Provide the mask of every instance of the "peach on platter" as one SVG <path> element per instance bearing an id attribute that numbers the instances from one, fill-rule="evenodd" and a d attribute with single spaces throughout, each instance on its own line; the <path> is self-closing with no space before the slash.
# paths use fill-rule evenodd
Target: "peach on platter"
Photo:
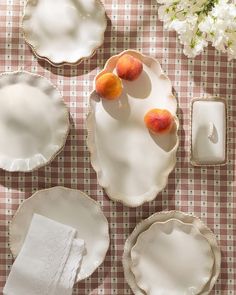
<path id="1" fill-rule="evenodd" d="M 119 59 L 117 63 L 116 68 L 117 73 L 120 78 L 125 80 L 132 81 L 136 80 L 141 74 L 143 70 L 143 63 L 137 58 L 129 54 L 123 54 Z"/>
<path id="2" fill-rule="evenodd" d="M 104 73 L 97 78 L 95 83 L 96 85 L 96 91 L 101 97 L 109 100 L 113 100 L 119 97 L 121 97 L 120 96 L 122 92 L 122 84 L 120 78 L 115 75 L 116 74 L 110 73 Z"/>
<path id="3" fill-rule="evenodd" d="M 152 110 L 148 111 L 144 117 L 144 121 L 147 127 L 152 133 L 157 134 L 163 134 L 168 133 L 172 130 L 174 122 L 174 119 L 172 115 L 168 110 L 164 109 L 150 109 Z"/>

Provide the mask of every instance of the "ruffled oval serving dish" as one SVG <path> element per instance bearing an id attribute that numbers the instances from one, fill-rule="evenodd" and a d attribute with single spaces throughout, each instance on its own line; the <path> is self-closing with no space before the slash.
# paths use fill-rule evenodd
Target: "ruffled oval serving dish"
<path id="1" fill-rule="evenodd" d="M 184 223 L 176 219 L 170 219 L 165 222 L 157 222 L 152 224 L 147 230 L 140 234 L 135 245 L 131 250 L 132 270 L 135 276 L 137 284 L 148 295 L 180 295 L 185 294 L 187 295 L 200 294 L 211 277 L 214 260 L 210 245 L 205 237 L 201 234 L 199 230 L 191 224 Z"/>
<path id="2" fill-rule="evenodd" d="M 81 267 L 77 277 L 77 281 L 83 280 L 91 275 L 104 260 L 110 243 L 108 222 L 101 209 L 98 203 L 82 192 L 80 191 L 62 187 L 54 187 L 49 189 L 38 191 L 22 203 L 13 218 L 10 228 L 10 248 L 13 255 L 15 257 L 19 254 L 30 225 L 34 213 L 42 215 L 56 221 L 75 228 L 78 232 L 78 238 L 85 240 L 86 251 L 82 261 Z"/>
<path id="3" fill-rule="evenodd" d="M 25 40 L 31 48 L 35 55 L 40 59 L 46 60 L 54 66 L 61 66 L 67 64 L 77 64 L 88 58 L 92 57 L 97 49 L 103 44 L 105 31 L 107 26 L 107 20 L 104 6 L 100 0 L 28 0 L 26 4 L 22 24 Z"/>
<path id="4" fill-rule="evenodd" d="M 116 72 L 115 68 L 118 60 L 124 53 L 129 54 L 143 62 L 143 72 L 137 80 L 133 81 L 123 81 L 123 93 L 119 99 L 113 101 L 102 99 L 94 90 L 90 96 L 90 112 L 87 118 L 88 139 L 87 143 L 91 154 L 91 163 L 97 174 L 98 182 L 105 190 L 109 197 L 113 200 L 119 201 L 128 206 L 134 207 L 142 205 L 145 202 L 153 200 L 162 189 L 166 186 L 169 174 L 175 166 L 176 160 L 176 153 L 179 141 L 177 132 L 178 132 L 179 123 L 176 116 L 177 106 L 177 101 L 172 92 L 172 86 L 170 80 L 163 72 L 160 63 L 155 59 L 151 57 L 143 55 L 136 51 L 132 50 L 128 50 L 118 55 L 112 56 L 107 62 L 103 71 L 95 78 L 94 85 L 95 90 L 95 81 L 103 74 L 109 72 Z M 143 119 L 146 112 L 154 108 L 167 109 L 175 118 L 176 127 L 170 133 L 157 136 L 153 136 L 148 130 L 144 124 Z"/>
<path id="5" fill-rule="evenodd" d="M 132 270 L 133 266 L 133 261 L 131 257 L 131 251 L 135 246 L 138 240 L 139 236 L 145 232 L 155 223 L 165 223 L 172 219 L 177 220 L 187 225 L 194 226 L 199 232 L 208 242 L 210 246 L 214 261 L 211 277 L 202 290 L 199 295 L 209 295 L 216 282 L 220 272 L 221 262 L 221 253 L 217 243 L 216 237 L 213 233 L 198 217 L 191 215 L 178 211 L 162 211 L 164 212 L 159 212 L 152 215 L 148 218 L 140 222 L 135 228 L 131 234 L 128 238 L 125 243 L 123 256 L 122 260 L 124 271 L 125 278 L 130 287 L 135 295 L 146 295 L 146 292 L 139 287 L 136 280 L 135 276 Z"/>
<path id="6" fill-rule="evenodd" d="M 54 85 L 49 81 L 41 76 L 22 71 L 17 72 L 5 73 L 0 75 L 0 102 L 1 106 L 0 111 L 0 168 L 9 171 L 17 171 L 28 172 L 50 163 L 61 150 L 64 147 L 69 130 L 69 112 L 60 93 Z"/>

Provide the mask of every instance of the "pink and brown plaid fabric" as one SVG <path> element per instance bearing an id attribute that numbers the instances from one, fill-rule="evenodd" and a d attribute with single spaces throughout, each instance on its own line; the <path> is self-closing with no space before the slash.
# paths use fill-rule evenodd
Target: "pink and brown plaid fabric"
<path id="1" fill-rule="evenodd" d="M 235 157 L 236 131 L 236 61 L 228 62 L 227 57 L 210 47 L 206 49 L 202 55 L 193 60 L 185 57 L 174 33 L 164 32 L 162 23 L 157 19 L 157 5 L 155 0 L 105 0 L 104 3 L 109 20 L 104 43 L 94 57 L 77 66 L 54 68 L 46 62 L 37 60 L 24 41 L 20 26 L 25 0 L 0 0 L 0 72 L 22 69 L 43 75 L 54 83 L 62 93 L 71 113 L 71 131 L 64 150 L 50 165 L 32 173 L 11 173 L 0 171 L 0 293 L 1 293 L 13 261 L 9 248 L 8 227 L 13 215 L 20 204 L 34 192 L 41 189 L 59 185 L 82 190 L 99 202 L 110 224 L 111 245 L 105 261 L 93 275 L 75 287 L 74 294 L 118 294 L 123 295 L 132 293 L 124 279 L 121 259 L 125 240 L 138 222 L 157 211 L 175 209 L 196 214 L 215 232 L 222 251 L 222 265 L 221 274 L 214 289 L 211 294 L 228 295 L 236 294 L 236 224 L 235 171 L 236 161 Z M 108 58 L 128 48 L 139 50 L 143 53 L 158 58 L 172 82 L 178 98 L 179 104 L 178 114 L 181 125 L 179 133 L 180 139 L 180 147 L 178 151 L 176 168 L 170 176 L 167 187 L 157 196 L 156 200 L 136 209 L 130 209 L 118 203 L 111 202 L 97 184 L 96 175 L 91 167 L 86 142 L 85 118 L 88 111 L 88 97 L 91 90 L 94 76 L 101 69 Z M 189 162 L 190 130 L 190 102 L 193 97 L 198 97 L 206 93 L 228 98 L 228 166 L 208 168 L 193 168 Z"/>

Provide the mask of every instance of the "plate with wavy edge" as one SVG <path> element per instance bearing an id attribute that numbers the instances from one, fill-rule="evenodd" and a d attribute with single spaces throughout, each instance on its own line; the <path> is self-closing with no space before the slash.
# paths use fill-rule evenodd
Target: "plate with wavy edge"
<path id="1" fill-rule="evenodd" d="M 90 276 L 99 266 L 104 260 L 110 243 L 108 222 L 101 209 L 98 203 L 84 193 L 80 191 L 63 187 L 54 187 L 49 189 L 38 191 L 21 204 L 14 216 L 10 228 L 10 248 L 14 258 L 18 255 L 23 244 L 34 213 L 42 215 L 56 221 L 70 226 L 78 230 L 77 236 L 75 237 L 85 240 L 86 252 L 83 258 L 80 270 L 77 277 L 77 282 Z"/>
<path id="2" fill-rule="evenodd" d="M 124 251 L 122 261 L 124 272 L 125 278 L 131 289 L 135 295 L 145 295 L 146 293 L 138 287 L 134 275 L 131 270 L 132 261 L 131 259 L 130 252 L 132 248 L 135 244 L 140 233 L 145 231 L 155 222 L 164 222 L 170 219 L 176 219 L 181 221 L 185 223 L 194 225 L 200 232 L 208 241 L 211 247 L 212 252 L 214 256 L 214 263 L 213 270 L 211 278 L 202 291 L 199 295 L 208 295 L 211 291 L 215 284 L 220 272 L 221 262 L 221 253 L 219 248 L 217 244 L 216 238 L 212 231 L 197 217 L 183 212 L 177 211 L 163 211 L 154 214 L 137 224 L 135 228 L 126 241 L 124 247 Z"/>
<path id="3" fill-rule="evenodd" d="M 170 219 L 165 222 L 155 222 L 145 231 L 140 234 L 136 243 L 131 250 L 132 267 L 131 268 L 137 283 L 140 288 L 145 291 L 147 295 L 167 295 L 171 294 L 176 295 L 196 295 L 200 293 L 211 277 L 214 260 L 210 245 L 203 235 L 193 225 L 184 223 L 176 219 Z"/>
<path id="4" fill-rule="evenodd" d="M 30 172 L 51 162 L 64 146 L 68 135 L 70 126 L 69 117 L 69 112 L 58 89 L 48 80 L 41 76 L 23 71 L 4 73 L 0 75 L 0 102 L 1 106 L 0 111 L 0 168 L 9 171 L 15 171 Z"/>
<path id="5" fill-rule="evenodd" d="M 55 66 L 61 66 L 67 64 L 77 64 L 93 56 L 98 48 L 103 44 L 105 31 L 107 26 L 107 20 L 104 6 L 100 0 L 59 0 L 56 2 L 53 0 L 28 0 L 25 7 L 24 15 L 22 21 L 22 26 L 26 43 L 30 46 L 37 58 L 45 60 Z"/>
<path id="6" fill-rule="evenodd" d="M 154 199 L 161 190 L 166 186 L 169 174 L 175 166 L 176 160 L 176 153 L 179 141 L 177 133 L 179 125 L 176 115 L 177 105 L 177 99 L 173 96 L 171 82 L 163 72 L 159 62 L 154 58 L 143 55 L 136 51 L 132 50 L 127 50 L 118 55 L 112 56 L 107 62 L 103 71 L 94 79 L 94 88 L 96 79 L 105 72 L 115 72 L 115 67 L 119 57 L 125 53 L 129 54 L 139 59 L 143 62 L 144 70 L 138 79 L 132 82 L 123 81 L 123 93 L 118 100 L 108 101 L 99 97 L 97 93 L 93 91 L 90 96 L 90 112 L 87 118 L 88 139 L 87 144 L 91 154 L 91 163 L 97 174 L 98 182 L 105 190 L 109 197 L 113 200 L 119 201 L 130 207 L 136 207 Z M 153 108 L 164 108 L 169 110 L 175 118 L 176 128 L 168 134 L 156 136 L 150 134 L 143 121 L 145 113 Z"/>

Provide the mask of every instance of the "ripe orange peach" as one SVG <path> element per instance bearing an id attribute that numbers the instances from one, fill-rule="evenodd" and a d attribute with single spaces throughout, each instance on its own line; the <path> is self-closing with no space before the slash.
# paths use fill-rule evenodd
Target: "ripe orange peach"
<path id="1" fill-rule="evenodd" d="M 120 78 L 125 80 L 132 81 L 136 80 L 139 77 L 143 70 L 143 66 L 142 62 L 138 59 L 128 54 L 123 54 L 119 59 L 117 63 L 116 68 L 117 73 Z"/>
<path id="2" fill-rule="evenodd" d="M 144 118 L 144 121 L 147 127 L 152 133 L 157 134 L 162 134 L 170 132 L 173 126 L 174 122 L 173 116 L 172 115 L 168 110 L 164 109 L 153 109 L 146 113 L 146 114 Z"/>
<path id="3" fill-rule="evenodd" d="M 102 75 L 96 80 L 96 92 L 102 97 L 109 100 L 113 100 L 117 98 L 121 95 L 122 91 L 122 84 L 120 79 L 115 74 L 111 73 L 106 73 Z"/>

